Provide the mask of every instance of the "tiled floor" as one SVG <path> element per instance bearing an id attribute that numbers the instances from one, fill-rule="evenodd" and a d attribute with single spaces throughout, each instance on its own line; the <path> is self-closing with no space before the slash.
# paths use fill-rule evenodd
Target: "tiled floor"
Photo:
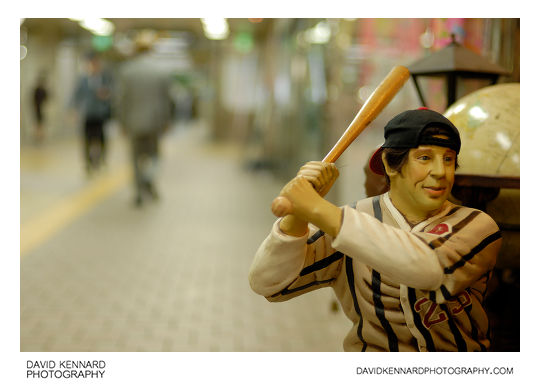
<path id="1" fill-rule="evenodd" d="M 159 188 L 161 200 L 137 210 L 131 205 L 133 197 L 131 185 L 125 183 L 89 205 L 76 216 L 64 222 L 38 245 L 22 255 L 20 261 L 21 351 L 342 351 L 342 340 L 351 324 L 341 313 L 332 311 L 333 292 L 329 289 L 323 289 L 285 303 L 270 303 L 252 292 L 247 281 L 247 273 L 255 250 L 267 233 L 274 219 L 268 206 L 282 184 L 268 175 L 243 169 L 243 157 L 238 147 L 208 143 L 203 125 L 193 125 L 174 129 L 164 138 Z M 83 173 L 77 138 L 56 143 L 47 142 L 41 147 L 24 145 L 21 149 L 21 227 L 40 216 L 54 215 L 51 209 L 102 182 L 105 177 L 114 178 L 127 164 L 126 142 L 116 134 L 111 141 L 107 168 L 101 174 L 88 179 Z"/>

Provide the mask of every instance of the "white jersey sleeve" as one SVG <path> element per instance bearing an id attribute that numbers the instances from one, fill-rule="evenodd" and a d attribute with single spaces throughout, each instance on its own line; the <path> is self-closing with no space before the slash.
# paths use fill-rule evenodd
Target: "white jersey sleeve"
<path id="1" fill-rule="evenodd" d="M 286 286 L 298 276 L 304 264 L 304 258 L 307 246 L 306 245 L 308 234 L 302 237 L 296 237 L 285 234 L 279 228 L 279 220 L 274 223 L 270 233 L 260 246 L 256 253 L 249 272 L 249 279 L 250 285 L 254 292 L 264 296 L 269 296 L 277 292 Z"/>
<path id="2" fill-rule="evenodd" d="M 304 237 L 296 237 L 285 234 L 279 229 L 279 220 L 274 223 L 271 232 L 258 248 L 250 269 L 248 276 L 251 288 L 257 293 L 263 295 L 270 301 L 283 301 L 313 290 L 333 285 L 339 273 L 344 255 L 331 247 L 332 238 L 314 226 L 309 225 L 309 231 Z"/>

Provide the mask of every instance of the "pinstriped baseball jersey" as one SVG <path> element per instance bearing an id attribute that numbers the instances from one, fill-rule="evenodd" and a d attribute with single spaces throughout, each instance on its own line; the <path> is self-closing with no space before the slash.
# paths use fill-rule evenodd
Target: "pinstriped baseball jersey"
<path id="1" fill-rule="evenodd" d="M 281 232 L 277 221 L 257 252 L 250 271 L 250 283 L 254 291 L 264 296 L 270 301 L 283 301 L 322 287 L 332 287 L 345 313 L 353 324 L 343 343 L 345 351 L 484 351 L 490 348 L 488 318 L 482 306 L 489 276 L 494 266 L 501 241 L 500 231 L 494 221 L 481 211 L 445 202 L 439 213 L 412 228 L 394 206 L 387 193 L 380 196 L 359 201 L 352 207 L 343 207 L 343 222 L 339 234 L 333 238 L 310 225 L 310 232 L 303 237 L 292 237 Z"/>

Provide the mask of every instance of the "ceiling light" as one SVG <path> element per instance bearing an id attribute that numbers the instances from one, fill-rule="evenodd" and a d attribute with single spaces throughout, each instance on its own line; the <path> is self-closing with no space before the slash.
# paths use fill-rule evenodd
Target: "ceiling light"
<path id="1" fill-rule="evenodd" d="M 78 22 L 81 27 L 91 32 L 92 34 L 100 36 L 109 36 L 113 34 L 115 28 L 113 23 L 105 19 L 99 18 L 69 18 L 73 21 Z"/>
<path id="2" fill-rule="evenodd" d="M 227 38 L 229 34 L 229 27 L 226 19 L 222 18 L 204 18 L 201 20 L 206 38 L 213 40 L 222 40 Z"/>

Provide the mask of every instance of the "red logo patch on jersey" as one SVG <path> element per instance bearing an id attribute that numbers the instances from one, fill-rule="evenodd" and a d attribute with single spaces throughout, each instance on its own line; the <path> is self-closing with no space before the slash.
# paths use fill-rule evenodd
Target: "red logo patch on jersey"
<path id="1" fill-rule="evenodd" d="M 429 329 L 434 325 L 443 322 L 448 321 L 449 316 L 457 316 L 464 311 L 464 309 L 472 305 L 472 301 L 470 296 L 467 291 L 463 291 L 454 298 L 446 302 L 450 313 L 442 311 L 438 304 L 429 300 L 424 297 L 419 298 L 414 305 L 414 310 L 422 316 L 421 320 L 424 326 Z"/>
<path id="2" fill-rule="evenodd" d="M 430 233 L 438 235 L 443 235 L 448 233 L 451 231 L 451 227 L 447 224 L 445 223 L 441 223 L 437 225 L 427 233 Z"/>

